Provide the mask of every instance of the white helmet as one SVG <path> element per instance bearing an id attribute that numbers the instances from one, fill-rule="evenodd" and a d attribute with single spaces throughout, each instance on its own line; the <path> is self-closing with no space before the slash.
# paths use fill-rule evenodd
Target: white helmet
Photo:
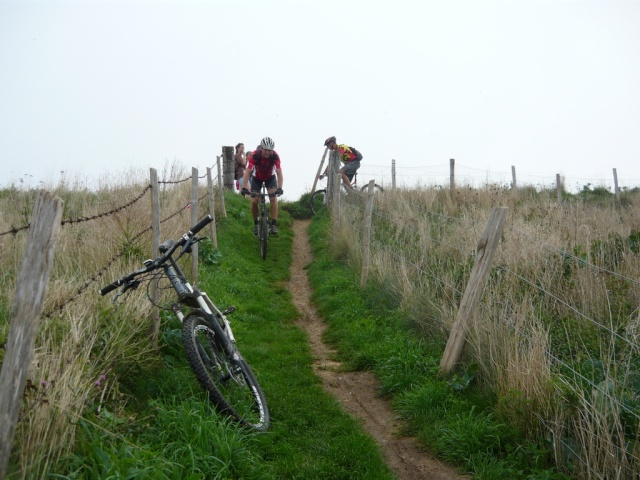
<path id="1" fill-rule="evenodd" d="M 273 150 L 275 146 L 274 141 L 269 137 L 264 137 L 259 145 L 263 148 L 267 150 Z"/>

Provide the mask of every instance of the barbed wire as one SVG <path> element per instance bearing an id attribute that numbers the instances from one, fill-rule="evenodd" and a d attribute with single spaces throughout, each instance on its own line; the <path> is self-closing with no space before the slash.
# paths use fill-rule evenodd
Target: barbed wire
<path id="1" fill-rule="evenodd" d="M 166 180 L 158 181 L 158 184 L 178 184 L 186 182 L 193 179 L 193 178 L 194 177 L 190 176 L 180 180 L 170 181 L 172 180 Z M 197 177 L 199 179 L 203 179 L 207 177 L 206 173 L 202 175 Z"/>
<path id="2" fill-rule="evenodd" d="M 49 318 L 56 313 L 62 311 L 66 306 L 74 301 L 82 295 L 87 290 L 89 286 L 97 281 L 110 267 L 118 258 L 121 258 L 130 247 L 134 246 L 136 241 L 146 233 L 152 230 L 152 226 L 149 226 L 130 239 L 126 244 L 122 246 L 121 251 L 109 260 L 109 262 L 92 277 L 86 281 L 82 286 L 78 288 L 74 294 L 66 299 L 62 302 L 53 307 L 43 314 L 43 318 Z M 192 207 L 190 202 L 178 210 L 160 221 L 161 224 L 180 214 L 186 209 Z M 205 198 L 209 194 L 207 192 L 197 200 L 199 201 Z"/>
<path id="3" fill-rule="evenodd" d="M 149 184 L 138 196 L 126 204 L 120 206 L 110 211 L 101 213 L 91 216 L 74 219 L 61 220 L 61 226 L 85 222 L 114 214 L 136 203 L 152 188 Z M 24 226 L 20 227 L 12 227 L 12 229 L 8 231 L 0 233 L 0 237 L 9 234 L 16 234 L 20 231 L 30 228 L 30 222 Z"/>

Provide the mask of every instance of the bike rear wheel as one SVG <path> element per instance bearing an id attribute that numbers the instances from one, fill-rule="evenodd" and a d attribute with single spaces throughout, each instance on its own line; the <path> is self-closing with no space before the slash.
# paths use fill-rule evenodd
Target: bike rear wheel
<path id="1" fill-rule="evenodd" d="M 309 205 L 311 211 L 314 215 L 318 213 L 323 209 L 326 208 L 326 189 L 318 190 L 311 195 Z"/>
<path id="2" fill-rule="evenodd" d="M 264 431 L 269 427 L 270 419 L 269 412 L 264 394 L 249 365 L 235 348 L 233 355 L 228 355 L 222 345 L 229 341 L 227 337 L 219 338 L 225 334 L 220 331 L 217 335 L 209 322 L 198 312 L 193 312 L 183 319 L 182 336 L 187 358 L 202 388 L 208 392 L 210 398 L 217 410 L 229 416 L 239 423 L 259 431 Z"/>
<path id="3" fill-rule="evenodd" d="M 261 256 L 263 260 L 266 259 L 268 243 L 269 235 L 269 229 L 268 218 L 266 215 L 262 215 L 260 219 L 259 234 Z"/>
<path id="4" fill-rule="evenodd" d="M 382 187 L 380 185 L 376 184 L 374 184 L 374 193 L 382 192 L 384 191 Z M 363 192 L 369 191 L 368 190 L 368 184 L 360 188 L 360 190 Z"/>

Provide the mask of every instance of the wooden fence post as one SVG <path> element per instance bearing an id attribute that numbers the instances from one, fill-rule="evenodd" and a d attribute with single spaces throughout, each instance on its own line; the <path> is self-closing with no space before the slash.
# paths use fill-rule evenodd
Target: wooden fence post
<path id="1" fill-rule="evenodd" d="M 151 197 L 152 227 L 152 247 L 151 258 L 155 258 L 159 255 L 160 235 L 160 213 L 159 190 L 158 178 L 156 169 L 150 168 Z M 160 321 L 159 309 L 152 309 L 151 314 L 152 325 L 150 335 L 154 345 L 157 346 L 157 342 L 159 337 Z M 150 296 L 152 301 L 155 305 L 158 295 L 158 279 L 154 278 L 151 282 L 150 289 Z"/>
<path id="2" fill-rule="evenodd" d="M 6 350 L 0 374 L 0 478 L 4 478 L 8 468 L 12 444 L 29 368 L 34 357 L 34 348 L 42 311 L 62 217 L 63 201 L 47 192 L 40 191 L 36 199 L 24 254 L 17 279 L 15 293 L 11 311 L 10 328 L 6 345 Z"/>
<path id="3" fill-rule="evenodd" d="M 450 159 L 450 190 L 451 194 L 453 194 L 455 190 L 455 159 Z"/>
<path id="4" fill-rule="evenodd" d="M 614 186 L 615 197 L 617 202 L 620 202 L 620 191 L 618 183 L 617 172 L 616 168 L 613 168 Z"/>
<path id="5" fill-rule="evenodd" d="M 372 220 L 372 214 L 374 198 L 374 190 L 375 180 L 371 179 L 368 185 L 365 213 L 363 240 L 363 253 L 361 277 L 361 287 L 365 287 L 369 270 L 370 258 L 371 230 Z"/>
<path id="6" fill-rule="evenodd" d="M 456 320 L 453 324 L 440 366 L 440 373 L 447 375 L 459 361 L 465 343 L 467 328 L 487 281 L 493 256 L 501 236 L 508 208 L 504 207 L 498 207 L 493 209 L 485 229 L 478 242 L 475 263 L 473 268 L 459 308 Z"/>
<path id="7" fill-rule="evenodd" d="M 212 177 L 211 168 L 207 167 L 207 188 L 209 203 L 209 212 L 213 219 L 209 226 L 211 239 L 214 248 L 218 248 L 217 235 L 216 225 L 215 206 L 213 186 L 213 182 Z"/>
<path id="8" fill-rule="evenodd" d="M 191 223 L 189 227 L 195 225 L 198 221 L 198 184 L 199 180 L 198 175 L 198 169 L 192 166 L 191 193 Z M 192 275 L 191 277 L 193 285 L 196 285 L 198 278 L 198 247 L 197 243 L 192 245 Z"/>
<path id="9" fill-rule="evenodd" d="M 339 170 L 339 160 L 337 151 L 331 151 L 329 155 L 327 171 L 328 172 L 327 183 L 327 204 L 334 206 L 334 200 L 339 193 L 339 187 L 340 183 L 338 181 L 338 190 L 335 189 L 336 182 L 335 181 L 335 177 L 340 177 Z"/>
<path id="10" fill-rule="evenodd" d="M 395 190 L 396 188 L 396 160 L 394 159 L 392 159 L 392 173 L 391 171 L 392 177 L 392 190 Z"/>
<path id="11" fill-rule="evenodd" d="M 224 188 L 222 176 L 221 156 L 217 156 L 217 166 L 218 184 L 221 206 L 222 217 L 225 218 L 227 217 L 224 199 Z"/>
<path id="12" fill-rule="evenodd" d="M 314 179 L 313 186 L 311 192 L 312 195 L 316 190 L 319 175 L 321 175 L 322 170 L 328 150 L 326 147 L 322 157 L 322 158 L 315 177 Z"/>
<path id="13" fill-rule="evenodd" d="M 556 174 L 556 189 L 558 205 L 562 203 L 562 192 L 563 188 L 560 174 Z"/>
<path id="14" fill-rule="evenodd" d="M 515 201 L 516 200 L 518 195 L 517 189 L 516 174 L 516 170 L 515 166 L 511 166 L 512 176 L 512 197 Z"/>
<path id="15" fill-rule="evenodd" d="M 340 190 L 342 181 L 341 176 L 338 172 L 334 172 L 332 177 L 329 178 L 332 180 L 332 185 L 330 186 L 332 193 L 330 198 L 332 199 L 332 208 L 333 222 L 334 230 L 338 228 L 340 224 L 341 192 Z"/>
<path id="16" fill-rule="evenodd" d="M 234 146 L 223 146 L 222 149 L 223 155 L 222 155 L 224 163 L 223 164 L 223 179 L 224 187 L 228 189 L 233 191 L 235 187 L 235 171 Z"/>

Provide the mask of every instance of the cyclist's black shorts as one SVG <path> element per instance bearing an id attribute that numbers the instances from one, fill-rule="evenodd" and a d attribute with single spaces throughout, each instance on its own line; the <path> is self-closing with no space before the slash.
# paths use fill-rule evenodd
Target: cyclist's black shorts
<path id="1" fill-rule="evenodd" d="M 250 178 L 251 191 L 255 191 L 260 192 L 263 182 L 266 186 L 267 190 L 272 189 L 276 189 L 278 185 L 277 184 L 277 179 L 275 174 L 265 181 L 257 180 L 253 174 Z"/>
<path id="2" fill-rule="evenodd" d="M 354 175 L 360 167 L 360 162 L 355 160 L 345 164 L 342 168 L 343 172 L 348 176 L 351 181 Z"/>

